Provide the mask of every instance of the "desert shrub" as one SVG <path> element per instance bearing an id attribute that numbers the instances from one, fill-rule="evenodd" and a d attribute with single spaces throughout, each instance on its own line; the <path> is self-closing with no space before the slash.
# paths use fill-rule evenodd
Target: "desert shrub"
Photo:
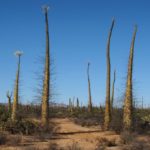
<path id="1" fill-rule="evenodd" d="M 11 133 L 12 134 L 20 133 L 22 134 L 26 134 L 26 135 L 35 133 L 38 129 L 38 128 L 37 124 L 34 123 L 29 121 L 23 120 L 25 121 L 13 121 L 9 120 L 6 122 L 1 122 L 0 125 L 1 123 L 1 127 L 3 131 L 7 131 Z"/>
<path id="2" fill-rule="evenodd" d="M 97 107 L 93 107 L 93 108 L 92 112 L 88 112 L 87 108 L 85 107 L 80 110 L 81 112 L 73 112 L 70 117 L 71 117 L 75 118 L 72 120 L 77 124 L 81 125 L 82 126 L 87 126 L 102 125 L 103 123 L 103 116 L 104 114 L 99 111 L 101 110 Z M 76 115 L 74 114 L 76 113 Z"/>
<path id="3" fill-rule="evenodd" d="M 32 104 L 26 105 L 20 105 L 19 108 L 20 110 L 18 111 L 22 112 L 17 115 L 21 118 L 32 118 L 30 117 L 35 118 L 39 118 L 39 117 L 41 114 L 41 106 L 39 105 L 35 105 L 31 103 Z"/>
<path id="4" fill-rule="evenodd" d="M 150 109 L 142 108 L 144 109 L 139 108 L 135 108 L 137 109 L 134 109 L 134 117 L 133 124 L 134 122 L 133 127 L 134 131 L 135 131 L 141 134 L 146 133 L 150 133 L 150 114 L 149 116 L 150 112 Z"/>
<path id="5" fill-rule="evenodd" d="M 122 109 L 117 108 L 119 109 L 115 108 L 114 108 L 112 112 L 112 119 L 110 125 L 111 130 L 116 131 L 118 133 L 120 133 L 122 129 L 122 117 L 123 119 L 122 115 L 123 117 Z"/>
<path id="6" fill-rule="evenodd" d="M 1 133 L 0 134 L 0 145 L 5 145 L 6 141 L 7 143 L 7 138 L 5 134 Z"/>
<path id="7" fill-rule="evenodd" d="M 126 146 L 121 150 L 146 150 L 143 143 L 139 142 L 134 142 L 131 144 Z M 148 149 L 147 148 L 147 150 L 148 150 Z"/>
<path id="8" fill-rule="evenodd" d="M 97 146 L 96 150 L 102 150 L 106 148 L 107 147 L 112 147 L 117 145 L 116 142 L 116 140 L 114 139 L 109 140 L 106 138 L 98 138 L 97 140 L 97 144 L 96 148 Z"/>
<path id="9" fill-rule="evenodd" d="M 81 150 L 81 149 L 78 144 L 77 142 L 73 142 L 72 145 L 69 146 L 65 149 L 68 150 Z"/>
<path id="10" fill-rule="evenodd" d="M 47 150 L 58 150 L 58 145 L 55 143 L 50 142 Z"/>
<path id="11" fill-rule="evenodd" d="M 5 106 L 1 105 L 0 106 L 0 122 L 4 122 L 8 120 L 10 116 L 10 115 Z"/>
<path id="12" fill-rule="evenodd" d="M 22 135 L 16 135 L 14 136 L 10 138 L 9 137 L 6 144 L 10 146 L 16 146 L 20 144 L 22 140 Z"/>
<path id="13" fill-rule="evenodd" d="M 134 138 L 135 138 L 135 134 L 132 133 L 128 131 L 123 131 L 120 135 L 122 145 L 123 144 L 131 144 L 129 143 L 133 142 Z"/>

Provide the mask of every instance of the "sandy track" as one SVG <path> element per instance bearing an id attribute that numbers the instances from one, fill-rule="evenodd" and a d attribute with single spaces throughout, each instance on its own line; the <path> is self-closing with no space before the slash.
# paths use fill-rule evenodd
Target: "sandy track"
<path id="1" fill-rule="evenodd" d="M 56 145 L 57 149 L 64 148 L 68 147 L 68 146 L 74 144 L 72 143 L 77 143 L 77 144 L 81 149 L 82 150 L 95 150 L 98 139 L 102 137 L 106 137 L 109 139 L 119 138 L 119 136 L 112 132 L 102 132 L 100 127 L 99 126 L 93 127 L 83 127 L 74 123 L 73 121 L 67 118 L 63 119 L 62 118 L 59 118 L 55 119 L 51 119 L 50 123 L 54 124 L 54 133 L 51 137 L 48 133 L 41 136 L 45 137 L 40 139 L 39 138 L 31 136 L 23 136 L 21 145 L 16 147 L 14 146 L 6 146 L 0 147 L 0 150 L 36 150 L 33 148 L 37 148 L 43 150 L 50 146 L 49 145 L 57 144 Z M 116 147 L 115 150 L 117 150 Z"/>

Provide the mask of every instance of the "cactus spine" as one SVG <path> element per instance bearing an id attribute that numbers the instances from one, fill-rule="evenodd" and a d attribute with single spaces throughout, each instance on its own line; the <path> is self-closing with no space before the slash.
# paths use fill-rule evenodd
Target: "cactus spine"
<path id="1" fill-rule="evenodd" d="M 46 7 L 48 6 L 44 7 L 45 18 L 46 28 L 46 49 L 45 64 L 44 77 L 43 86 L 42 101 L 42 120 L 41 118 L 42 122 L 42 125 L 46 127 L 48 126 L 49 112 L 49 97 L 50 93 L 49 95 L 50 79 L 50 57 L 49 42 L 49 36 L 48 21 L 48 7 Z"/>
<path id="2" fill-rule="evenodd" d="M 107 72 L 106 87 L 106 99 L 105 110 L 104 125 L 105 130 L 108 130 L 110 125 L 111 118 L 110 103 L 110 78 L 111 70 L 110 55 L 110 43 L 112 32 L 114 25 L 115 22 L 114 19 L 113 19 L 111 27 L 109 32 L 107 46 L 106 52 L 107 66 Z"/>
<path id="3" fill-rule="evenodd" d="M 132 87 L 132 76 L 133 66 L 134 50 L 135 37 L 136 37 L 137 28 L 135 25 L 135 27 L 132 40 L 131 45 L 129 58 L 128 65 L 128 72 L 127 76 L 126 89 L 124 103 L 123 121 L 123 124 L 124 130 L 131 130 L 133 123 L 133 117 L 132 113 L 133 109 L 133 102 Z"/>

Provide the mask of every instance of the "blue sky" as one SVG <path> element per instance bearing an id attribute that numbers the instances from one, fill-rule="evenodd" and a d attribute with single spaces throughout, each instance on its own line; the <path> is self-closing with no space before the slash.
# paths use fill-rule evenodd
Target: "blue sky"
<path id="1" fill-rule="evenodd" d="M 0 102 L 6 102 L 6 91 L 8 90 L 12 91 L 13 89 L 16 71 L 16 58 L 13 54 L 15 50 L 22 50 L 24 53 L 21 64 L 21 102 L 33 101 L 36 94 L 34 90 L 37 86 L 38 82 L 36 79 L 35 71 L 40 71 L 41 65 L 35 60 L 45 52 L 45 31 L 44 16 L 41 10 L 41 6 L 46 3 L 46 4 L 50 5 L 49 18 L 51 52 L 55 63 L 56 91 L 59 95 L 55 98 L 56 102 L 61 102 L 68 103 L 69 97 L 79 97 L 83 104 L 87 104 L 87 78 L 86 74 L 87 62 L 91 63 L 90 73 L 93 103 L 96 105 L 103 104 L 105 99 L 106 79 L 106 45 L 108 33 L 113 16 L 116 20 L 111 41 L 111 54 L 112 76 L 113 79 L 113 71 L 116 67 L 117 76 L 116 80 L 115 95 L 116 100 L 123 95 L 125 86 L 129 51 L 134 25 L 138 24 L 138 31 L 135 44 L 134 71 L 133 73 L 134 85 L 134 95 L 139 101 L 143 95 L 145 105 L 150 104 L 149 100 L 150 96 L 149 92 L 150 88 L 150 72 L 149 68 L 150 60 L 150 47 L 149 42 L 150 28 L 150 2 L 147 0 L 95 0 L 12 0 L 1 0 L 0 3 L 0 83 Z"/>

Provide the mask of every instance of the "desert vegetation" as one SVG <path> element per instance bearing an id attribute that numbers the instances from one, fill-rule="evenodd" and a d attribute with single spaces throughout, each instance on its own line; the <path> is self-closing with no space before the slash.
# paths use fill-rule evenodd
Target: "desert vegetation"
<path id="1" fill-rule="evenodd" d="M 111 83 L 111 71 L 110 48 L 111 37 L 115 22 L 113 18 L 108 36 L 108 39 L 106 47 L 106 66 L 107 70 L 106 75 L 106 94 L 105 105 L 98 106 L 94 106 L 92 102 L 91 85 L 90 75 L 89 71 L 90 67 L 90 62 L 87 66 L 87 77 L 88 85 L 87 89 L 88 93 L 87 105 L 81 105 L 81 102 L 79 98 L 69 98 L 68 104 L 61 105 L 52 101 L 51 100 L 51 67 L 50 69 L 51 57 L 49 32 L 48 15 L 48 8 L 46 5 L 44 8 L 45 23 L 46 45 L 44 69 L 44 74 L 41 100 L 40 104 L 33 103 L 28 105 L 21 103 L 19 96 L 21 61 L 22 52 L 17 50 L 16 55 L 18 59 L 16 78 L 13 95 L 9 92 L 6 95 L 8 100 L 8 104 L 0 104 L 0 149 L 5 150 L 13 149 L 36 150 L 109 150 L 150 150 L 150 108 L 136 107 L 133 102 L 133 82 L 132 80 L 134 59 L 134 47 L 137 30 L 137 26 L 135 26 L 129 56 L 126 81 L 125 95 L 121 101 L 123 102 L 123 106 L 115 107 L 115 90 L 116 72 L 115 70 L 113 80 Z"/>

